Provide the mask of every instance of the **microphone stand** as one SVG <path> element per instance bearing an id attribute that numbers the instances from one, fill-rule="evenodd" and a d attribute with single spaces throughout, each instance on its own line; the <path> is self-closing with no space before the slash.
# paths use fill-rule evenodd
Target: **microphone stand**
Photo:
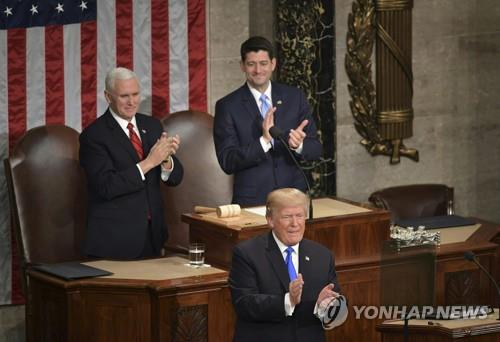
<path id="1" fill-rule="evenodd" d="M 283 137 L 283 133 L 278 127 L 273 126 L 269 130 L 270 135 L 275 139 L 279 140 L 282 143 L 297 167 L 300 171 L 305 181 L 309 195 L 309 221 L 313 221 L 313 206 L 311 193 L 311 188 L 307 177 L 304 171 L 297 160 L 294 154 L 291 150 L 288 145 L 285 141 Z"/>
<path id="2" fill-rule="evenodd" d="M 474 263 L 485 273 L 496 288 L 499 299 L 500 297 L 500 290 L 499 286 L 496 281 L 492 276 L 486 269 L 486 268 L 479 263 L 476 258 L 476 255 L 471 251 L 469 251 L 464 253 L 464 257 L 465 259 Z M 499 308 L 499 314 L 497 320 L 500 321 L 500 305 Z"/>

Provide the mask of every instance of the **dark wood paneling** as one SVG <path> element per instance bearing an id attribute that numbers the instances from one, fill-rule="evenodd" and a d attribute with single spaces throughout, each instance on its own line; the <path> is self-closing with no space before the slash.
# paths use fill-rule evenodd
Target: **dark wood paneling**
<path id="1" fill-rule="evenodd" d="M 191 341 L 231 341 L 233 332 L 234 315 L 227 286 L 227 273 L 223 272 L 216 274 L 161 281 L 110 279 L 90 279 L 75 281 L 65 281 L 31 270 L 28 273 L 30 297 L 27 303 L 29 334 L 28 341 L 39 342 L 73 342 L 104 341 L 108 342 Z"/>

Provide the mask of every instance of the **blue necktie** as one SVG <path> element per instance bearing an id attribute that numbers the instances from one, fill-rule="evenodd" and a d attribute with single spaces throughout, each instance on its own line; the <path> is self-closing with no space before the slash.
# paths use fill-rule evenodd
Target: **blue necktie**
<path id="1" fill-rule="evenodd" d="M 263 119 L 265 118 L 266 114 L 270 107 L 269 105 L 267 96 L 265 94 L 261 94 L 261 95 L 259 99 L 261 103 L 260 110 L 261 115 Z"/>
<path id="2" fill-rule="evenodd" d="M 260 112 L 263 119 L 265 119 L 267 111 L 269 110 L 270 106 L 268 101 L 268 97 L 264 94 L 261 94 L 261 95 L 259 99 L 261 103 Z M 273 140 L 272 138 L 271 143 L 274 147 L 274 139 Z"/>
<path id="3" fill-rule="evenodd" d="M 286 257 L 286 261 L 288 272 L 290 279 L 290 281 L 294 280 L 297 278 L 297 274 L 295 268 L 293 264 L 292 257 L 293 249 L 292 247 L 288 247 L 286 250 L 287 254 Z"/>

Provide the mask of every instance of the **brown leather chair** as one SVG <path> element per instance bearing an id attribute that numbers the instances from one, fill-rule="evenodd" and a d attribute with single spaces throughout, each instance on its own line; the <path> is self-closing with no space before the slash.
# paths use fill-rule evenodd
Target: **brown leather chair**
<path id="1" fill-rule="evenodd" d="M 375 207 L 382 208 L 390 211 L 393 222 L 399 219 L 409 219 L 423 217 L 450 215 L 454 214 L 454 205 L 453 201 L 454 193 L 454 189 L 445 185 L 439 184 L 416 184 L 400 186 L 390 187 L 375 192 L 370 195 L 369 200 Z"/>
<path id="2" fill-rule="evenodd" d="M 182 140 L 177 155 L 184 167 L 184 179 L 178 187 L 162 187 L 162 192 L 166 208 L 166 220 L 169 231 L 169 239 L 167 244 L 168 250 L 186 250 L 189 243 L 189 226 L 181 221 L 181 214 L 192 212 L 195 205 L 214 207 L 220 205 L 231 203 L 233 178 L 223 172 L 218 163 L 213 140 L 213 116 L 207 113 L 194 111 L 184 111 L 171 114 L 161 121 L 168 135 L 178 134 Z"/>
<path id="3" fill-rule="evenodd" d="M 78 159 L 79 141 L 79 133 L 74 129 L 60 125 L 50 125 L 37 127 L 27 131 L 14 147 L 10 157 L 4 160 L 10 204 L 11 217 L 24 275 L 26 268 L 33 264 L 81 260 L 80 247 L 85 228 L 87 195 L 83 171 L 81 170 Z"/>

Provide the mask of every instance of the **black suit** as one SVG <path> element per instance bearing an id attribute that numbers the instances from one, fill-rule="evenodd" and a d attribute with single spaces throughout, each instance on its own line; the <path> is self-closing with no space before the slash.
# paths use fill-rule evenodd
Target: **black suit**
<path id="1" fill-rule="evenodd" d="M 299 273 L 303 275 L 304 284 L 301 302 L 295 308 L 293 315 L 288 317 L 285 315 L 284 298 L 289 288 L 289 277 L 284 259 L 271 232 L 243 242 L 236 246 L 233 251 L 233 257 L 229 280 L 233 304 L 237 315 L 237 320 L 234 341 L 257 341 L 261 342 L 272 341 L 324 341 L 325 337 L 321 322 L 313 313 L 316 301 L 321 290 L 329 283 L 335 284 L 334 291 L 339 292 L 340 288 L 337 283 L 333 257 L 329 250 L 323 246 L 313 241 L 303 239 L 299 245 Z"/>
<path id="2" fill-rule="evenodd" d="M 137 166 L 139 159 L 127 135 L 108 110 L 84 130 L 80 136 L 80 162 L 87 176 L 89 204 L 87 230 L 83 248 L 85 254 L 100 257 L 126 259 L 131 259 L 139 257 L 144 248 L 146 239 L 150 238 L 155 255 L 159 253 L 168 235 L 164 220 L 164 209 L 160 192 L 161 170 L 160 165 L 146 173 L 143 181 Z M 145 157 L 164 130 L 159 120 L 143 114 L 136 114 L 136 122 L 140 135 Z M 174 157 L 174 168 L 167 182 L 168 185 L 178 185 L 182 179 L 183 169 L 179 160 Z"/>
<path id="3" fill-rule="evenodd" d="M 276 189 L 288 187 L 298 188 L 303 191 L 307 188 L 303 177 L 283 145 L 278 140 L 272 149 L 265 154 L 259 139 L 262 135 L 262 124 L 263 120 L 256 102 L 248 86 L 244 84 L 240 88 L 216 102 L 214 122 L 214 141 L 218 160 L 224 172 L 228 174 L 234 174 L 233 202 L 245 206 L 261 205 L 265 203 L 268 193 Z M 277 108 L 274 114 L 274 124 L 288 136 L 289 129 L 296 129 L 305 118 L 310 121 L 304 129 L 307 136 L 304 140 L 302 154 L 296 154 L 297 159 L 312 160 L 318 159 L 322 153 L 322 147 L 317 135 L 317 130 L 309 104 L 303 92 L 297 88 L 278 83 L 273 81 L 271 86 L 273 106 Z"/>

